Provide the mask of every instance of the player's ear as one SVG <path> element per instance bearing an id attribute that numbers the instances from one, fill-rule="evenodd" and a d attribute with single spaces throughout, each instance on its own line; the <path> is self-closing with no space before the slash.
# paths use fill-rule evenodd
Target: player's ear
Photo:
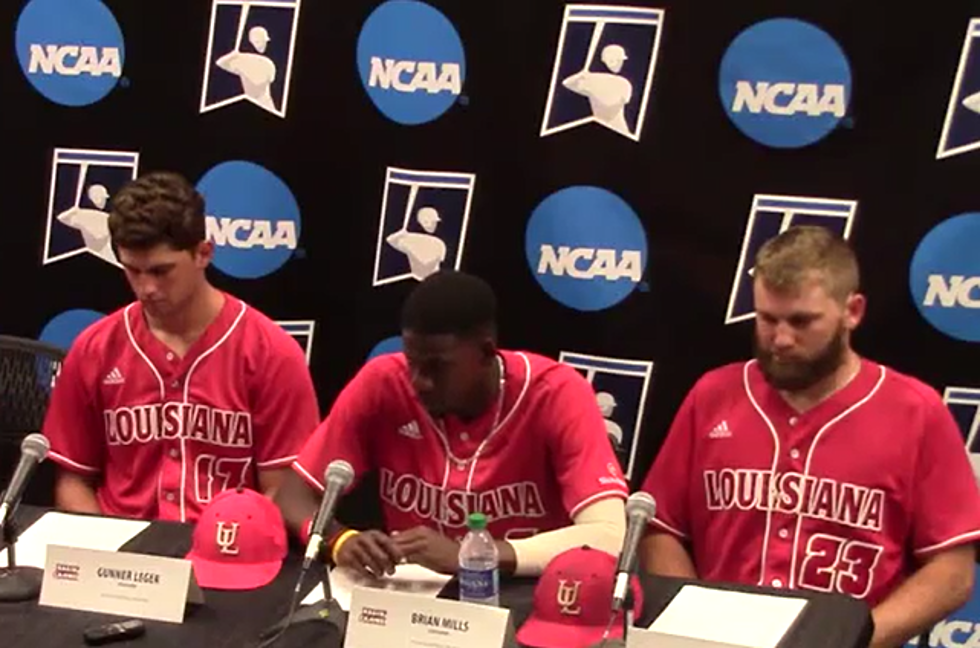
<path id="1" fill-rule="evenodd" d="M 206 240 L 199 243 L 196 248 L 195 255 L 196 264 L 202 269 L 207 267 L 213 259 L 214 253 L 214 244 L 210 241 Z"/>
<path id="2" fill-rule="evenodd" d="M 865 296 L 860 293 L 852 293 L 847 298 L 845 302 L 845 310 L 844 317 L 847 328 L 853 330 L 860 324 L 863 319 L 866 309 L 867 301 Z"/>

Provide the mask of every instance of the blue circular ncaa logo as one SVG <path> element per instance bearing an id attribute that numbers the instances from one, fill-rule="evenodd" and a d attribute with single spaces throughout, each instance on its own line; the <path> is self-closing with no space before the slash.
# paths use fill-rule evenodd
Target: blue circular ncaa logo
<path id="1" fill-rule="evenodd" d="M 568 307 L 583 311 L 596 311 L 611 307 L 626 298 L 641 282 L 647 261 L 647 243 L 645 231 L 636 213 L 623 199 L 605 189 L 589 186 L 576 186 L 563 189 L 545 198 L 533 212 L 526 227 L 525 248 L 527 261 L 537 282 L 553 298 Z"/>
<path id="2" fill-rule="evenodd" d="M 458 99 L 465 77 L 465 55 L 461 40 L 453 24 L 437 9 L 416 0 L 389 0 L 376 8 L 365 21 L 358 39 L 356 57 L 360 78 L 371 101 L 387 118 L 404 125 L 416 125 L 435 120 L 445 113 Z"/>
<path id="3" fill-rule="evenodd" d="M 76 107 L 90 105 L 104 98 L 117 84 L 122 74 L 125 52 L 123 35 L 113 13 L 99 0 L 31 0 L 22 10 L 16 26 L 15 47 L 22 72 L 35 89 L 50 100 L 61 105 Z"/>
<path id="4" fill-rule="evenodd" d="M 295 252 L 301 231 L 300 209 L 287 184 L 267 169 L 248 161 L 228 161 L 213 167 L 198 182 L 197 189 L 205 199 L 207 239 L 215 244 L 214 265 L 224 273 L 234 277 L 252 279 L 271 274 L 280 268 Z"/>
<path id="5" fill-rule="evenodd" d="M 719 90 L 721 101 L 729 118 L 742 133 L 759 143 L 773 148 L 797 148 L 812 144 L 828 135 L 846 115 L 851 95 L 851 70 L 846 55 L 834 39 L 822 30 L 804 21 L 788 18 L 776 18 L 757 23 L 737 36 L 729 46 L 721 63 L 719 75 Z"/>
<path id="6" fill-rule="evenodd" d="M 977 251 L 980 246 L 980 212 L 957 215 L 938 224 L 919 243 L 910 266 L 910 290 L 916 306 L 923 317 L 934 327 L 948 336 L 967 342 L 980 342 L 980 255 Z"/>
<path id="7" fill-rule="evenodd" d="M 72 309 L 60 313 L 47 322 L 38 336 L 39 341 L 50 344 L 67 351 L 71 346 L 78 335 L 91 325 L 105 317 L 104 313 L 88 309 Z"/>

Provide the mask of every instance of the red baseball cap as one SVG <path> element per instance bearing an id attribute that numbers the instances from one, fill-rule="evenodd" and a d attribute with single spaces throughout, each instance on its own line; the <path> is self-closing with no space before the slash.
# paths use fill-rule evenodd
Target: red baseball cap
<path id="1" fill-rule="evenodd" d="M 521 645 L 536 648 L 586 648 L 599 642 L 609 623 L 618 559 L 610 553 L 583 545 L 558 554 L 546 566 L 535 588 L 532 613 L 518 631 L 516 638 Z M 642 590 L 637 576 L 631 578 L 634 618 L 638 618 L 642 610 Z M 609 639 L 622 638 L 624 612 L 620 610 L 610 628 Z"/>
<path id="2" fill-rule="evenodd" d="M 279 572 L 288 549 L 285 525 L 278 507 L 268 498 L 254 490 L 240 488 L 224 491 L 214 498 L 202 512 L 194 529 L 192 547 L 186 558 L 191 561 L 199 585 L 204 588 L 227 590 L 247 590 L 262 587 L 272 581 Z"/>

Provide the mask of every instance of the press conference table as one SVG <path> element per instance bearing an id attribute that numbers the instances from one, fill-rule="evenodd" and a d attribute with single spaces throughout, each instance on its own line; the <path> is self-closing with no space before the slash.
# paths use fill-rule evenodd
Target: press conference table
<path id="1" fill-rule="evenodd" d="M 260 632 L 281 620 L 288 611 L 292 591 L 299 573 L 300 553 L 294 550 L 290 554 L 277 578 L 265 588 L 242 592 L 205 590 L 205 605 L 191 608 L 183 625 L 146 621 L 147 632 L 142 638 L 120 645 L 144 648 L 245 648 L 258 646 Z M 866 604 L 846 598 L 822 594 L 765 590 L 776 595 L 805 596 L 815 604 L 807 606 L 801 619 L 784 639 L 784 648 L 862 648 L 868 645 L 874 629 Z M 32 601 L 21 603 L 0 603 L 0 645 L 5 648 L 85 647 L 82 635 L 85 628 L 120 619 L 105 615 L 42 607 Z M 171 557 L 184 557 L 191 546 L 191 527 L 180 523 L 154 522 L 119 550 Z M 652 622 L 687 581 L 643 575 L 645 606 L 637 624 L 645 626 Z M 501 604 L 511 610 L 515 629 L 519 627 L 531 611 L 534 583 L 533 579 L 503 579 L 501 585 Z M 18 520 L 22 530 L 42 516 L 45 510 L 25 506 L 18 511 Z M 456 582 L 453 578 L 439 596 L 453 598 L 456 594 Z M 735 585 L 712 585 L 726 589 L 749 590 Z M 317 585 L 311 580 L 303 595 Z"/>

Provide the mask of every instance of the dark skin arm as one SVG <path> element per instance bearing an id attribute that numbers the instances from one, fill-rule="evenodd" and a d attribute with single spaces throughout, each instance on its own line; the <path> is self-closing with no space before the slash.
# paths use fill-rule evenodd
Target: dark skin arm
<path id="1" fill-rule="evenodd" d="M 338 552 L 336 564 L 365 576 L 394 573 L 396 565 L 404 560 L 446 574 L 455 574 L 458 568 L 459 543 L 429 527 L 420 526 L 390 535 L 378 530 L 363 531 L 345 540 Z M 320 502 L 319 495 L 294 471 L 290 470 L 285 475 L 275 498 L 290 531 L 297 537 L 302 537 L 304 524 L 318 512 Z M 516 568 L 516 555 L 513 548 L 508 542 L 499 540 L 495 541 L 500 555 L 499 567 L 502 574 L 512 574 Z M 323 534 L 328 538 L 338 537 L 347 528 L 333 520 Z"/>
<path id="2" fill-rule="evenodd" d="M 443 574 L 455 574 L 458 569 L 459 542 L 448 537 L 429 527 L 419 526 L 409 530 L 393 533 L 394 543 L 409 563 L 417 564 Z M 507 541 L 495 540 L 499 555 L 499 570 L 502 575 L 512 574 L 516 568 L 516 555 L 512 546 Z"/>
<path id="3" fill-rule="evenodd" d="M 338 553 L 337 565 L 351 570 L 361 575 L 394 574 L 395 566 L 403 560 L 403 555 L 391 538 L 380 530 L 368 530 L 360 533 L 346 540 Z M 281 510 L 288 529 L 296 537 L 303 537 L 305 531 L 304 526 L 319 511 L 320 497 L 295 471 L 289 470 L 283 477 L 281 484 L 275 496 L 275 501 Z M 324 538 L 335 538 L 348 529 L 333 519 L 324 531 Z M 324 550 L 324 559 L 329 561 L 331 551 L 329 547 Z"/>

